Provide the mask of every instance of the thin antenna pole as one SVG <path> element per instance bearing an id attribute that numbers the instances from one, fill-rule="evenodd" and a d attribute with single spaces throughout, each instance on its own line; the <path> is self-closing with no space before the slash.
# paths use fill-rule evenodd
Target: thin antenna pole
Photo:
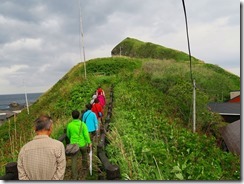
<path id="1" fill-rule="evenodd" d="M 195 80 L 193 80 L 193 86 L 194 84 L 193 89 L 193 133 L 195 133 L 196 127 L 195 128 L 196 124 L 196 93 Z"/>
<path id="2" fill-rule="evenodd" d="M 190 74 L 191 80 L 193 87 L 193 131 L 195 134 L 196 115 L 196 90 L 195 79 L 193 79 L 192 70 L 192 62 L 191 57 L 190 42 L 188 30 L 187 16 L 185 4 L 184 0 L 182 0 L 183 8 L 185 17 L 186 31 L 187 36 L 188 50 L 189 54 L 190 66 Z"/>
<path id="3" fill-rule="evenodd" d="M 86 64 L 85 53 L 84 40 L 84 36 L 82 24 L 81 8 L 81 5 L 80 0 L 79 0 L 79 4 L 80 18 L 80 31 L 81 35 L 79 36 L 81 36 L 81 40 L 83 51 L 83 56 L 84 62 L 83 60 L 84 64 L 85 78 L 86 80 Z"/>
<path id="4" fill-rule="evenodd" d="M 29 114 L 29 108 L 27 95 L 25 83 L 23 80 L 25 92 L 25 98 L 27 110 L 28 116 Z"/>
<path id="5" fill-rule="evenodd" d="M 188 50 L 189 54 L 190 66 L 190 74 L 192 85 L 193 83 L 192 68 L 191 51 L 190 46 L 190 42 L 188 30 L 187 16 L 185 4 L 184 0 L 182 0 L 183 7 L 184 11 L 185 18 L 186 32 L 187 36 Z"/>

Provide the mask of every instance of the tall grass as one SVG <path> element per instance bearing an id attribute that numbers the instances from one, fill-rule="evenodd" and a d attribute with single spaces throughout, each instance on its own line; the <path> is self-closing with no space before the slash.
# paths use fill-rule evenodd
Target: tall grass
<path id="1" fill-rule="evenodd" d="M 201 135 L 201 129 L 198 134 L 191 133 L 191 129 L 186 129 L 185 123 L 182 114 L 189 114 L 187 107 L 183 107 L 181 101 L 185 99 L 181 94 L 190 99 L 184 92 L 185 89 L 183 83 L 188 89 L 188 83 L 182 79 L 180 81 L 175 77 L 176 82 L 169 85 L 168 93 L 164 93 L 151 82 L 150 75 L 137 75 L 135 70 L 134 75 L 120 76 L 119 82 L 115 84 L 114 92 L 115 96 L 115 101 L 112 121 L 111 124 L 110 143 L 107 148 L 108 156 L 112 162 L 120 166 L 123 180 L 219 180 L 240 180 L 240 159 L 230 153 L 226 153 L 220 150 L 215 144 L 216 139 L 212 136 Z M 152 62 L 158 71 L 164 64 L 157 65 L 157 62 Z M 143 67 L 148 66 L 153 74 L 152 67 L 149 62 L 145 62 Z M 209 120 L 217 119 L 211 116 L 206 119 L 205 123 L 209 123 Z M 168 99 L 176 99 L 175 103 L 169 103 Z M 205 112 L 203 107 L 199 108 L 198 113 Z M 230 162 L 228 167 L 222 165 L 223 162 Z M 181 109 L 181 114 L 175 112 L 177 108 Z M 177 96 L 170 96 L 174 91 Z M 202 99 L 201 103 L 206 102 L 206 99 Z"/>

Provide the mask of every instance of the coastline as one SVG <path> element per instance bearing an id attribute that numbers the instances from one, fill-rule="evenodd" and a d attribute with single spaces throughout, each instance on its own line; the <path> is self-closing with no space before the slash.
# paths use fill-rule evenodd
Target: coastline
<path id="1" fill-rule="evenodd" d="M 10 118 L 13 117 L 18 114 L 22 112 L 22 110 L 26 108 L 26 106 L 22 105 L 17 106 L 19 107 L 11 107 L 7 109 L 1 109 L 0 112 L 0 126 Z"/>
<path id="2" fill-rule="evenodd" d="M 23 111 L 21 110 L 23 110 L 27 108 L 26 103 L 26 99 L 24 98 L 24 94 L 6 94 L 4 95 L 0 95 L 0 126 L 11 118 L 17 115 Z M 44 93 L 29 93 L 28 96 L 28 106 L 30 106 L 38 100 L 38 98 Z"/>

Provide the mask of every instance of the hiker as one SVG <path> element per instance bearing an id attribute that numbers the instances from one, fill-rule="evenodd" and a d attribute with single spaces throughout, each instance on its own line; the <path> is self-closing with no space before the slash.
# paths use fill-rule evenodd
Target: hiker
<path id="1" fill-rule="evenodd" d="M 100 105 L 99 100 L 97 97 L 94 101 L 94 105 L 93 103 L 91 111 L 92 110 L 96 115 L 98 120 L 102 122 L 103 112 L 103 110 L 101 104 Z"/>
<path id="2" fill-rule="evenodd" d="M 96 91 L 96 93 L 97 97 L 99 93 L 105 97 L 105 93 L 104 90 L 100 87 L 102 86 L 99 86 Z"/>
<path id="3" fill-rule="evenodd" d="M 80 152 L 82 155 L 82 166 L 83 170 L 89 169 L 88 168 L 88 156 L 87 152 L 88 146 L 92 149 L 92 145 L 89 134 L 88 129 L 85 123 L 80 120 L 80 114 L 78 110 L 74 110 L 73 112 L 72 110 L 72 116 L 73 120 L 72 121 L 68 123 L 67 130 L 67 137 L 69 138 L 70 142 L 70 144 L 78 144 L 80 148 Z M 71 165 L 72 173 L 72 178 L 75 180 L 79 179 L 78 178 L 77 161 L 79 154 L 79 150 L 76 154 L 71 157 L 71 161 L 72 167 Z"/>
<path id="4" fill-rule="evenodd" d="M 97 97 L 103 109 L 104 109 L 105 105 L 106 105 L 106 101 L 105 96 L 101 93 L 103 92 L 99 91 Z"/>
<path id="5" fill-rule="evenodd" d="M 33 140 L 24 145 L 19 152 L 17 164 L 18 170 L 18 174 L 19 180 L 63 180 L 66 166 L 66 162 L 65 151 L 63 143 L 57 140 L 50 138 L 52 132 L 53 122 L 50 116 L 43 115 L 36 119 L 34 123 L 35 123 L 35 131 L 36 135 Z"/>
<path id="6" fill-rule="evenodd" d="M 92 100 L 91 98 L 90 104 L 93 104 L 95 99 L 97 98 L 96 92 L 95 92 L 92 97 Z"/>
<path id="7" fill-rule="evenodd" d="M 93 140 L 93 139 L 96 135 L 96 134 L 99 129 L 98 119 L 97 118 L 95 113 L 91 111 L 92 107 L 91 103 L 86 105 L 87 110 L 84 114 L 82 118 L 82 121 L 87 125 L 89 134 L 90 134 L 90 139 Z"/>

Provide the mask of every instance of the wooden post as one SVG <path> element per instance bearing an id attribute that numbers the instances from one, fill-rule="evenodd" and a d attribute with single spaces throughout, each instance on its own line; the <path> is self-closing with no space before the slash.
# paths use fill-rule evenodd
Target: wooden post
<path id="1" fill-rule="evenodd" d="M 70 143 L 70 141 L 68 137 L 66 135 L 65 139 L 66 145 Z M 66 133 L 66 131 L 68 130 L 64 129 L 64 133 Z"/>
<path id="2" fill-rule="evenodd" d="M 121 178 L 120 169 L 117 165 L 112 165 L 109 161 L 105 153 L 105 150 L 104 152 L 103 150 L 98 152 L 98 156 L 101 161 L 103 164 L 104 169 L 105 169 L 106 173 L 107 177 L 106 175 L 107 180 L 119 180 Z"/>
<path id="3" fill-rule="evenodd" d="M 12 162 L 8 163 L 5 167 L 5 172 L 6 172 L 5 176 L 1 176 L 0 179 L 1 180 L 18 180 L 18 175 L 17 162 Z"/>

